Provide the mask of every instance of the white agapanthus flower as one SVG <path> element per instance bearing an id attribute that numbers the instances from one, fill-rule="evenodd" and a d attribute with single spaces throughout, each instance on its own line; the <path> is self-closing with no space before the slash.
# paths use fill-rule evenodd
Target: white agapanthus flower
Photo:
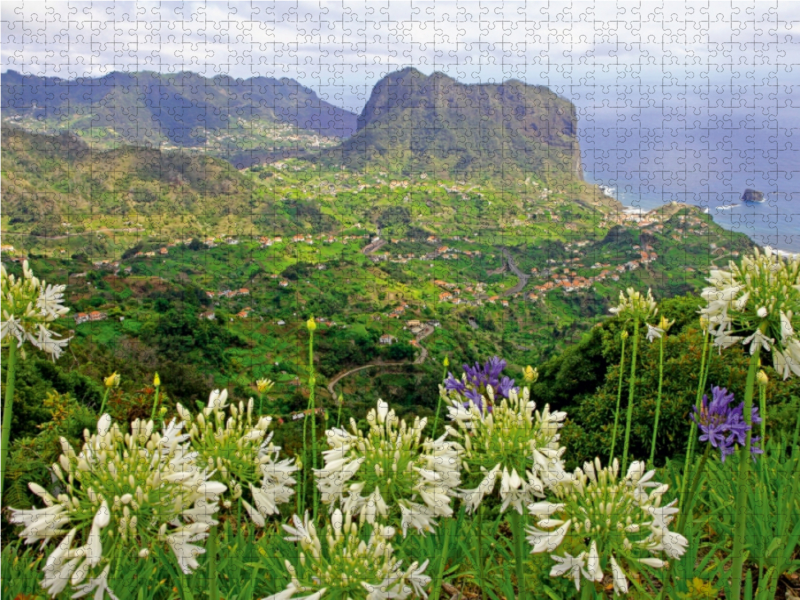
<path id="1" fill-rule="evenodd" d="M 436 524 L 435 518 L 453 515 L 452 501 L 457 495 L 456 488 L 460 482 L 459 444 L 445 440 L 446 434 L 435 440 L 421 438 L 427 420 L 417 417 L 412 426 L 400 420 L 383 400 L 378 400 L 377 409 L 371 409 L 366 417 L 370 427 L 366 437 L 357 427 L 355 420 L 351 418 L 351 431 L 334 427 L 326 432 L 329 449 L 323 452 L 325 467 L 314 471 L 323 502 L 330 505 L 331 512 L 337 506 L 373 525 L 379 517 L 391 523 L 399 521 L 405 537 L 410 526 L 420 532 L 431 531 Z"/>
<path id="2" fill-rule="evenodd" d="M 289 502 L 294 492 L 292 487 L 297 482 L 292 476 L 298 469 L 293 459 L 279 460 L 281 448 L 271 443 L 274 433 L 269 430 L 272 418 L 264 415 L 254 423 L 253 411 L 254 403 L 252 398 L 246 403 L 227 405 L 227 390 L 213 390 L 210 395 L 208 405 L 194 417 L 183 405 L 177 404 L 178 414 L 189 431 L 192 449 L 199 454 L 198 462 L 213 473 L 212 478 L 226 484 L 230 493 L 229 498 L 222 498 L 226 506 L 243 495 L 244 488 L 249 490 L 251 503 L 243 500 L 243 504 L 253 523 L 259 527 L 265 527 L 267 516 L 279 514 L 279 505 Z"/>
<path id="3" fill-rule="evenodd" d="M 286 589 L 262 600 L 319 600 L 327 596 L 357 600 L 376 600 L 418 598 L 427 598 L 426 588 L 432 579 L 424 573 L 428 564 L 427 560 L 421 565 L 416 561 L 404 570 L 401 562 L 392 555 L 394 551 L 390 541 L 395 534 L 395 528 L 376 522 L 372 527 L 368 540 L 363 539 L 349 512 L 343 513 L 337 508 L 330 516 L 330 520 L 326 528 L 326 544 L 324 548 L 314 526 L 307 513 L 302 521 L 296 514 L 293 518 L 293 525 L 283 525 L 284 530 L 290 534 L 284 539 L 300 544 L 299 563 L 297 568 L 286 559 L 285 564 L 291 580 Z"/>
<path id="4" fill-rule="evenodd" d="M 645 321 L 656 315 L 658 312 L 657 304 L 652 295 L 651 290 L 648 289 L 647 295 L 645 296 L 631 288 L 626 289 L 627 296 L 621 290 L 618 305 L 608 310 L 613 314 L 628 319 L 637 319 L 641 321 Z"/>
<path id="5" fill-rule="evenodd" d="M 70 310 L 62 304 L 66 285 L 49 285 L 35 277 L 29 267 L 28 262 L 23 261 L 23 278 L 19 279 L 7 273 L 4 266 L 0 265 L 0 313 L 3 317 L 0 321 L 0 340 L 4 345 L 10 343 L 11 338 L 17 339 L 17 347 L 21 348 L 26 341 L 47 354 L 54 360 L 59 357 L 71 338 L 62 338 L 47 326 Z"/>
<path id="6" fill-rule="evenodd" d="M 148 558 L 151 548 L 165 542 L 171 547 L 183 572 L 189 574 L 198 564 L 194 557 L 205 550 L 191 543 L 207 537 L 209 528 L 216 524 L 214 517 L 219 496 L 226 491 L 226 485 L 209 480 L 207 471 L 196 462 L 197 454 L 192 452 L 180 426 L 173 421 L 162 434 L 155 432 L 153 421 L 133 421 L 130 433 L 124 435 L 107 413 L 100 418 L 95 435 L 84 432 L 85 444 L 78 455 L 65 439 L 61 437 L 62 453 L 52 469 L 64 492 L 55 497 L 36 483 L 29 484 L 31 491 L 43 500 L 46 508 L 25 510 L 10 508 L 12 524 L 25 526 L 20 535 L 27 544 L 53 541 L 55 546 L 45 563 L 42 587 L 53 597 L 71 585 L 78 597 L 94 592 L 96 600 L 101 600 L 105 593 L 114 598 L 107 580 L 110 566 L 124 557 Z"/>
<path id="7" fill-rule="evenodd" d="M 459 429 L 447 425 L 446 430 L 461 443 L 465 483 L 472 486 L 458 491 L 469 513 L 476 510 L 485 497 L 493 493 L 497 480 L 500 479 L 501 513 L 511 507 L 522 514 L 523 506 L 538 498 L 543 498 L 547 490 L 572 477 L 564 469 L 562 458 L 565 449 L 559 445 L 560 429 L 567 414 L 563 412 L 551 413 L 547 405 L 541 413 L 535 410 L 535 403 L 530 400 L 529 388 L 522 388 L 521 393 L 513 390 L 497 405 L 491 385 L 487 388 L 488 402 L 493 411 L 482 411 L 471 401 L 466 408 L 461 399 L 448 398 L 445 389 L 440 386 L 440 392 L 448 402 L 449 417 Z"/>
<path id="8" fill-rule="evenodd" d="M 685 552 L 688 542 L 683 536 L 667 529 L 678 509 L 672 503 L 661 507 L 661 499 L 669 486 L 652 481 L 655 471 L 646 472 L 642 462 L 633 462 L 623 480 L 618 479 L 619 464 L 615 458 L 611 468 L 605 467 L 596 459 L 575 470 L 575 478 L 555 488 L 556 502 L 539 502 L 528 505 L 528 510 L 537 520 L 536 525 L 527 529 L 533 553 L 548 552 L 556 563 L 550 575 L 571 577 L 580 591 L 580 576 L 591 582 L 601 581 L 610 566 L 615 592 L 626 593 L 628 588 L 627 575 L 620 562 L 624 562 L 627 572 L 637 571 L 644 565 L 658 569 L 666 563 L 654 555 L 661 552 L 672 558 L 678 558 Z"/>
<path id="9" fill-rule="evenodd" d="M 744 257 L 740 265 L 730 262 L 728 271 L 716 269 L 711 270 L 708 281 L 711 285 L 700 294 L 707 304 L 700 312 L 707 321 L 716 346 L 721 350 L 740 342 L 749 348 L 750 353 L 754 354 L 757 348 L 764 352 L 771 352 L 775 370 L 786 379 L 792 375 L 800 377 L 800 341 L 796 334 L 800 312 L 800 255 L 783 258 L 767 246 L 762 254 L 757 248 L 753 255 Z"/>

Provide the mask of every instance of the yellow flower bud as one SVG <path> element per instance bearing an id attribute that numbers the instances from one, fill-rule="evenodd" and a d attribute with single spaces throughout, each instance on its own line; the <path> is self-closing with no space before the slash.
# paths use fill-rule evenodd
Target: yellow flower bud
<path id="1" fill-rule="evenodd" d="M 623 340 L 627 340 L 629 336 L 629 335 L 626 329 L 625 331 L 622 332 L 621 336 Z"/>
<path id="2" fill-rule="evenodd" d="M 271 380 L 265 378 L 257 380 L 256 385 L 259 392 L 263 394 L 272 388 L 274 384 Z"/>
<path id="3" fill-rule="evenodd" d="M 316 323 L 313 317 L 313 315 L 306 323 L 308 331 L 312 332 L 317 328 Z"/>
<path id="4" fill-rule="evenodd" d="M 163 417 L 167 412 L 167 408 L 163 406 L 161 406 L 159 410 L 160 415 Z"/>
<path id="5" fill-rule="evenodd" d="M 709 326 L 709 320 L 705 315 L 701 315 L 700 318 L 700 323 L 701 329 L 705 332 L 708 330 Z"/>
<path id="6" fill-rule="evenodd" d="M 446 367 L 450 366 L 449 365 L 449 360 L 447 356 L 446 355 L 443 361 L 443 365 Z"/>
<path id="7" fill-rule="evenodd" d="M 156 371 L 153 382 L 155 387 L 160 387 L 161 383 L 160 377 L 159 376 L 157 372 Z"/>
<path id="8" fill-rule="evenodd" d="M 120 376 L 116 371 L 110 375 L 104 380 L 105 385 L 107 388 L 118 387 L 120 383 Z"/>
<path id="9" fill-rule="evenodd" d="M 538 378 L 538 369 L 534 369 L 529 365 L 523 370 L 524 380 L 528 383 L 534 383 Z"/>
<path id="10" fill-rule="evenodd" d="M 667 332 L 675 322 L 675 320 L 669 320 L 664 316 L 662 315 L 659 325 L 659 328 L 663 330 L 665 332 Z"/>
<path id="11" fill-rule="evenodd" d="M 766 386 L 768 382 L 768 378 L 766 374 L 763 370 L 760 370 L 757 375 L 757 380 L 758 384 L 762 386 Z"/>

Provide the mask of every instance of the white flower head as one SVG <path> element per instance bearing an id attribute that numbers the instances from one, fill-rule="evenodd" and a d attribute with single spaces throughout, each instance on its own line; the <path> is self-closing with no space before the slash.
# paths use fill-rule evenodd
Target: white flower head
<path id="1" fill-rule="evenodd" d="M 223 499 L 231 504 L 249 490 L 250 502 L 243 500 L 243 504 L 253 523 L 258 527 L 265 527 L 268 516 L 280 514 L 280 506 L 290 502 L 296 481 L 293 475 L 298 469 L 294 459 L 281 459 L 281 448 L 271 442 L 274 433 L 268 430 L 272 419 L 254 416 L 252 398 L 248 403 L 228 404 L 227 390 L 213 390 L 205 409 L 194 417 L 185 407 L 178 405 L 177 410 L 181 420 L 180 425 L 170 424 L 167 437 L 171 437 L 171 441 L 190 439 L 192 448 L 198 455 L 198 461 L 208 469 L 213 480 L 227 487 L 228 495 Z M 184 426 L 191 433 L 177 435 Z"/>
<path id="2" fill-rule="evenodd" d="M 23 263 L 23 278 L 19 279 L 7 273 L 5 267 L 0 265 L 0 340 L 4 345 L 12 343 L 10 338 L 15 338 L 17 347 L 21 347 L 26 342 L 43 351 L 55 361 L 61 354 L 71 338 L 63 338 L 49 327 L 52 322 L 67 314 L 69 309 L 62 304 L 65 289 L 64 285 L 49 285 L 37 279 L 33 274 L 26 259 Z"/>
<path id="3" fill-rule="evenodd" d="M 429 531 L 436 524 L 435 517 L 452 516 L 452 501 L 458 494 L 456 489 L 460 482 L 460 445 L 446 441 L 446 434 L 435 440 L 421 438 L 427 419 L 416 418 L 412 426 L 400 420 L 384 401 L 378 400 L 377 409 L 371 409 L 366 417 L 370 427 L 366 435 L 358 429 L 355 420 L 351 420 L 351 431 L 336 428 L 326 431 L 329 449 L 323 452 L 325 466 L 315 471 L 322 501 L 333 509 L 337 506 L 371 524 L 381 519 L 400 524 L 405 535 L 409 526 L 413 526 L 419 532 Z"/>
<path id="4" fill-rule="evenodd" d="M 65 492 L 55 498 L 38 485 L 31 484 L 31 490 L 44 500 L 48 508 L 24 510 L 10 508 L 11 523 L 25 526 L 20 535 L 29 544 L 40 540 L 57 542 L 45 564 L 42 585 L 52 596 L 72 585 L 77 598 L 94 592 L 96 599 L 106 594 L 114 598 L 108 580 L 109 569 L 122 556 L 131 556 L 128 549 L 141 558 L 147 558 L 150 549 L 166 541 L 172 548 L 184 572 L 188 573 L 198 566 L 194 557 L 203 550 L 189 543 L 203 539 L 214 520 L 216 499 L 225 489 L 224 484 L 208 481 L 208 472 L 196 462 L 197 454 L 177 439 L 170 441 L 154 430 L 153 422 L 133 421 L 130 433 L 124 434 L 108 415 L 102 415 L 95 434 L 85 433 L 85 443 L 80 453 L 76 453 L 66 440 L 62 439 L 62 453 L 52 470 Z M 79 534 L 86 542 L 81 546 L 73 546 Z"/>

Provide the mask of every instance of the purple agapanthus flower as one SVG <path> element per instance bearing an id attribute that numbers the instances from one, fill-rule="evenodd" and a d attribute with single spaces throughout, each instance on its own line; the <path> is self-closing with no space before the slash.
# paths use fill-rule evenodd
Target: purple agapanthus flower
<path id="1" fill-rule="evenodd" d="M 750 427 L 745 422 L 743 416 L 744 402 L 734 409 L 729 406 L 734 398 L 734 394 L 728 392 L 726 388 L 715 386 L 712 390 L 712 400 L 709 404 L 707 395 L 704 395 L 700 406 L 695 406 L 691 418 L 698 426 L 702 433 L 698 440 L 711 443 L 712 447 L 720 449 L 722 462 L 734 452 L 734 443 L 744 446 L 746 442 L 746 433 Z M 755 436 L 751 440 L 751 451 L 752 455 L 764 453 L 756 444 L 760 438 Z M 757 424 L 761 422 L 757 407 L 752 407 L 752 424 Z"/>
<path id="2" fill-rule="evenodd" d="M 452 373 L 448 373 L 449 377 L 445 381 L 445 388 L 449 391 L 454 391 L 469 399 L 463 405 L 468 408 L 470 401 L 476 405 L 480 411 L 484 412 L 483 397 L 486 393 L 487 386 L 491 386 L 496 397 L 508 398 L 511 391 L 518 391 L 514 380 L 504 375 L 501 379 L 501 374 L 507 363 L 495 355 L 483 365 L 475 363 L 474 367 L 463 365 L 466 382 L 455 377 Z M 492 413 L 492 408 L 489 404 L 486 409 Z"/>

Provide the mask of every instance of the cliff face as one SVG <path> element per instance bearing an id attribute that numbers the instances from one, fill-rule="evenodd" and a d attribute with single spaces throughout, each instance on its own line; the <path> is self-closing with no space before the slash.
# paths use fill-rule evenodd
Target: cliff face
<path id="1" fill-rule="evenodd" d="M 335 151 L 344 163 L 356 168 L 389 164 L 410 172 L 447 172 L 455 175 L 496 174 L 518 172 L 582 179 L 575 106 L 546 88 L 511 80 L 501 84 L 465 85 L 438 72 L 427 76 L 411 67 L 388 75 L 376 84 L 369 100 L 358 118 L 356 133 Z"/>
<path id="2" fill-rule="evenodd" d="M 156 144 L 167 141 L 173 145 L 191 147 L 205 143 L 211 132 L 235 133 L 238 127 L 247 130 L 247 122 L 257 119 L 292 125 L 324 136 L 347 138 L 355 131 L 356 115 L 322 100 L 311 90 L 290 79 L 256 77 L 242 80 L 224 76 L 209 78 L 190 72 L 163 74 L 148 71 L 132 73 L 114 72 L 99 78 L 82 77 L 73 80 L 24 75 L 10 69 L 2 75 L 2 118 L 33 118 L 45 122 L 56 130 L 67 128 L 71 130 L 108 129 L 121 137 L 121 141 L 137 144 Z"/>

